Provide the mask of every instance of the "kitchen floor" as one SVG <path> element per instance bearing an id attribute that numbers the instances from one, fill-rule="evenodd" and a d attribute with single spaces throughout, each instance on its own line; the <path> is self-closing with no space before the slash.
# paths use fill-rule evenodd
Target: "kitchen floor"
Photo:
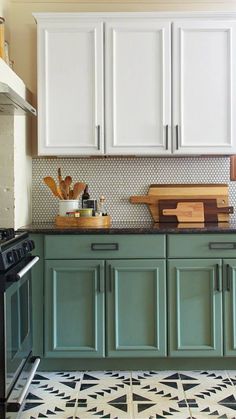
<path id="1" fill-rule="evenodd" d="M 137 418 L 146 419 L 163 418 L 184 419 L 203 419 L 209 417 L 209 419 L 236 419 L 236 370 L 232 371 L 131 371 L 109 371 L 97 372 L 93 371 L 81 372 L 38 372 L 35 376 L 28 393 L 24 408 L 18 419 L 54 418 L 61 419 L 90 419 L 95 418 L 126 419 Z"/>

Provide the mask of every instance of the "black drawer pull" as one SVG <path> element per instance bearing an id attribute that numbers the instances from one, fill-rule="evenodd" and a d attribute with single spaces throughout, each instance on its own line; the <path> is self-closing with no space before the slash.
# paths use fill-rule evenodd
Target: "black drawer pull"
<path id="1" fill-rule="evenodd" d="M 91 246 L 91 250 L 96 251 L 114 251 L 119 250 L 119 244 L 117 243 L 92 243 Z"/>
<path id="2" fill-rule="evenodd" d="M 212 250 L 227 250 L 236 249 L 236 242 L 209 242 L 209 249 Z"/>

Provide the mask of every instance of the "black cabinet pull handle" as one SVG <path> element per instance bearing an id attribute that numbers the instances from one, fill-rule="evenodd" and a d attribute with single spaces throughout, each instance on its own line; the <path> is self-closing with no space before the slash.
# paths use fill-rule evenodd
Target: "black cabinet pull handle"
<path id="1" fill-rule="evenodd" d="M 216 264 L 216 284 L 215 289 L 216 291 L 220 292 L 222 291 L 220 277 L 220 268 L 219 264 Z"/>
<path id="2" fill-rule="evenodd" d="M 176 128 L 176 150 L 180 149 L 179 148 L 179 136 L 180 138 L 179 131 L 179 125 L 176 125 L 175 130 Z"/>
<path id="3" fill-rule="evenodd" d="M 108 283 L 109 287 L 108 291 L 111 292 L 112 292 L 112 280 L 113 270 L 111 265 L 109 265 L 109 276 L 108 281 L 109 281 Z"/>
<path id="4" fill-rule="evenodd" d="M 97 130 L 97 147 L 99 151 L 100 149 L 100 145 L 101 147 L 100 142 L 100 125 L 98 125 L 96 126 Z"/>
<path id="5" fill-rule="evenodd" d="M 209 249 L 212 250 L 227 250 L 236 249 L 236 242 L 209 242 Z"/>
<path id="6" fill-rule="evenodd" d="M 119 244 L 117 243 L 92 243 L 91 246 L 91 250 L 96 251 L 114 251 L 119 250 Z"/>
<path id="7" fill-rule="evenodd" d="M 230 293 L 231 289 L 231 276 L 232 272 L 231 268 L 229 264 L 227 264 L 226 267 L 226 291 L 229 291 Z"/>
<path id="8" fill-rule="evenodd" d="M 166 130 L 165 134 L 167 134 L 165 136 L 166 150 L 168 150 L 168 137 L 169 127 L 167 124 L 165 128 Z"/>

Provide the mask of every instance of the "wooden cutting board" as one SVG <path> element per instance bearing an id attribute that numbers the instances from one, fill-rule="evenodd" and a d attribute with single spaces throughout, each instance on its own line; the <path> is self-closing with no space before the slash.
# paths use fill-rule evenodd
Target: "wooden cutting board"
<path id="1" fill-rule="evenodd" d="M 222 207 L 218 208 L 216 200 L 207 200 L 203 199 L 202 201 L 190 200 L 159 200 L 159 222 L 164 222 L 218 222 L 218 213 L 233 214 L 233 207 Z"/>
<path id="2" fill-rule="evenodd" d="M 158 204 L 160 200 L 166 200 L 175 199 L 179 201 L 185 199 L 191 199 L 199 202 L 205 199 L 215 199 L 217 207 L 224 207 L 228 205 L 228 184 L 175 184 L 177 185 L 169 184 L 171 185 L 165 184 L 166 185 L 151 184 L 148 191 L 148 195 L 138 196 L 130 196 L 130 202 L 136 204 L 148 204 L 152 216 L 155 222 L 159 222 L 159 206 Z M 229 214 L 218 214 L 218 221 L 229 221 Z"/>

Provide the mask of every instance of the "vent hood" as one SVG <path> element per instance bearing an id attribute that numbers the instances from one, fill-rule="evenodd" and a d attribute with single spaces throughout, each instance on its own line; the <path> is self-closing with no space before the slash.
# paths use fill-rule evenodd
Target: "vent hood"
<path id="1" fill-rule="evenodd" d="M 0 82 L 0 115 L 27 115 L 27 114 L 36 116 L 37 113 L 35 108 L 18 94 L 10 87 L 7 84 Z"/>

